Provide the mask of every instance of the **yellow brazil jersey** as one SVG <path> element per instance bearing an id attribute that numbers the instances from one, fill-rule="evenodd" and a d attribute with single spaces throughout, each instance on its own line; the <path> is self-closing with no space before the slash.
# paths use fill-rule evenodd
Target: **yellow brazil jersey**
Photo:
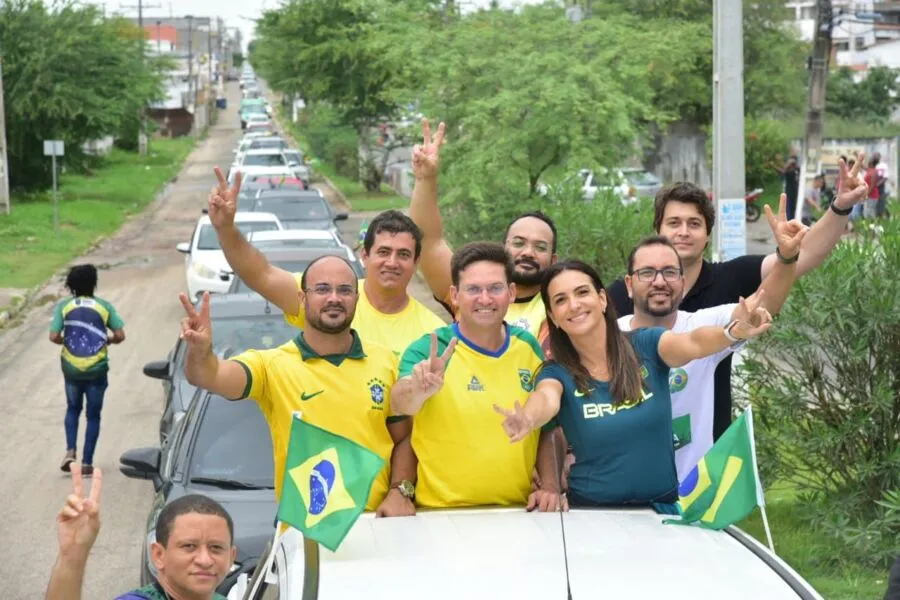
<path id="1" fill-rule="evenodd" d="M 418 339 L 424 334 L 444 325 L 444 321 L 410 295 L 409 302 L 401 312 L 394 314 L 384 314 L 371 305 L 364 291 L 364 278 L 359 283 L 359 298 L 352 326 L 365 342 L 373 342 L 388 347 L 398 356 L 414 341 Z M 291 324 L 300 328 L 305 327 L 305 314 L 302 308 L 298 315 L 285 315 L 285 319 Z M 299 289 L 302 272 L 294 274 Z"/>
<path id="2" fill-rule="evenodd" d="M 460 340 L 446 368 L 442 390 L 427 400 L 413 421 L 412 446 L 419 460 L 416 493 L 417 504 L 427 507 L 442 507 L 523 504 L 529 495 L 536 456 L 539 433 L 535 431 L 520 443 L 511 444 L 502 427 L 502 417 L 494 411 L 493 404 L 511 409 L 516 401 L 524 404 L 531 390 L 534 374 L 544 359 L 536 338 L 521 328 L 507 326 L 507 340 L 498 352 L 488 352 L 467 341 L 455 323 L 436 330 L 441 353 L 454 336 Z M 409 376 L 415 365 L 429 357 L 431 343 L 429 334 L 416 341 L 404 352 L 400 364 L 400 377 Z"/>
<path id="3" fill-rule="evenodd" d="M 390 392 L 396 380 L 397 356 L 386 347 L 366 342 L 364 346 L 354 330 L 352 346 L 347 354 L 320 356 L 305 343 L 301 334 L 294 340 L 271 350 L 250 350 L 232 358 L 244 367 L 249 379 L 242 397 L 255 399 L 270 427 L 274 453 L 276 497 L 280 497 L 293 413 L 300 410 L 304 420 L 363 445 L 383 458 L 387 464 L 373 485 L 366 507 L 367 511 L 376 509 L 389 489 L 389 466 L 393 442 L 386 425 L 390 418 Z"/>

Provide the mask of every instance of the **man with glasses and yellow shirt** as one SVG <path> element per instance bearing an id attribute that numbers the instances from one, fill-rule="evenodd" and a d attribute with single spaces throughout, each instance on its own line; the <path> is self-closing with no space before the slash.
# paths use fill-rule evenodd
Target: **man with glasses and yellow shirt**
<path id="1" fill-rule="evenodd" d="M 397 211 L 390 210 L 380 214 L 367 226 L 361 255 L 368 276 L 362 281 L 353 326 L 362 338 L 388 347 L 398 355 L 413 341 L 425 333 L 443 325 L 442 320 L 408 293 L 407 288 L 415 272 L 421 251 L 421 233 L 410 218 Z M 283 310 L 287 321 L 300 328 L 305 328 L 306 320 L 298 288 L 302 277 L 300 273 L 293 274 L 270 264 L 262 253 L 248 242 L 233 224 L 242 175 L 237 174 L 233 185 L 229 188 L 220 170 L 215 168 L 219 185 L 211 191 L 209 202 L 209 217 L 216 230 L 225 258 L 236 274 L 252 289 Z"/>
<path id="2" fill-rule="evenodd" d="M 542 341 L 546 339 L 546 312 L 539 293 L 541 280 L 545 270 L 557 260 L 557 232 L 554 222 L 543 213 L 538 211 L 521 214 L 508 225 L 504 234 L 504 245 L 513 263 L 512 281 L 515 285 L 515 296 L 504 318 L 509 324 L 523 328 Z M 456 318 L 458 309 L 450 298 L 452 250 L 443 235 L 442 221 L 438 205 L 437 180 L 439 161 L 439 151 L 444 135 L 444 123 L 440 124 L 437 133 L 432 137 L 428 119 L 423 119 L 424 143 L 413 150 L 412 163 L 415 180 L 409 215 L 422 232 L 422 250 L 421 271 L 435 298 Z"/>
<path id="3" fill-rule="evenodd" d="M 410 345 L 401 358 L 398 381 L 392 394 L 392 408 L 396 414 L 413 415 L 412 446 L 418 458 L 416 504 L 427 507 L 446 507 L 492 505 L 524 505 L 529 496 L 537 452 L 538 432 L 534 432 L 520 444 L 510 444 L 498 424 L 494 404 L 510 410 L 516 402 L 524 403 L 532 388 L 532 376 L 544 359 L 538 341 L 527 331 L 504 322 L 504 316 L 516 293 L 516 286 L 511 282 L 512 266 L 505 248 L 499 244 L 479 242 L 465 245 L 455 253 L 452 260 L 450 297 L 458 310 L 458 322 L 440 328 Z"/>
<path id="4" fill-rule="evenodd" d="M 415 479 L 416 460 L 410 445 L 411 420 L 392 411 L 391 399 L 397 371 L 397 357 L 390 349 L 361 338 L 351 327 L 359 295 L 357 278 L 350 264 L 339 256 L 324 256 L 314 260 L 302 276 L 299 298 L 306 316 L 306 328 L 292 341 L 271 350 L 249 350 L 228 360 L 219 359 L 212 351 L 212 329 L 209 314 L 209 295 L 205 292 L 198 312 L 183 293 L 179 296 L 187 314 L 183 320 L 181 335 L 187 344 L 185 375 L 191 384 L 232 400 L 251 398 L 257 402 L 271 429 L 275 467 L 276 498 L 280 496 L 293 414 L 300 410 L 305 421 L 364 446 L 384 458 L 386 466 L 373 485 L 366 509 L 377 510 L 377 516 L 401 516 L 415 514 L 410 481 Z"/>

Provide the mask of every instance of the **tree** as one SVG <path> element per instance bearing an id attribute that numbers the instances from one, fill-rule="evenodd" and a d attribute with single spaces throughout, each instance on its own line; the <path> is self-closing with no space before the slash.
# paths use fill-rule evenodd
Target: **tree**
<path id="1" fill-rule="evenodd" d="M 63 2 L 48 7 L 36 0 L 10 0 L 0 5 L 0 38 L 4 59 L 4 77 L 8 156 L 11 187 L 37 188 L 50 186 L 50 164 L 42 154 L 42 141 L 48 139 L 62 139 L 66 145 L 65 165 L 72 169 L 83 170 L 89 166 L 89 160 L 81 146 L 87 141 L 118 133 L 129 123 L 137 121 L 140 108 L 161 92 L 161 74 L 150 63 L 142 62 L 136 49 L 140 33 L 134 25 L 122 19 L 104 19 L 96 7 Z"/>
<path id="2" fill-rule="evenodd" d="M 898 81 L 900 70 L 881 66 L 868 68 L 864 77 L 857 83 L 854 79 L 854 72 L 846 67 L 840 67 L 829 74 L 826 105 L 828 113 L 849 120 L 860 120 L 877 124 L 883 124 L 889 121 L 894 111 L 900 103 L 900 85 Z"/>

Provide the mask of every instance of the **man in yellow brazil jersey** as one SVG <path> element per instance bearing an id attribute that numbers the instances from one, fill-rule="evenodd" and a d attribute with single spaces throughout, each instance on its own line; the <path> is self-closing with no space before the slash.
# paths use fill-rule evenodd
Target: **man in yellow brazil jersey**
<path id="1" fill-rule="evenodd" d="M 276 498 L 280 496 L 293 414 L 299 410 L 310 423 L 363 445 L 383 458 L 387 464 L 373 486 L 366 507 L 381 516 L 411 515 L 415 513 L 411 489 L 415 478 L 416 460 L 410 445 L 411 419 L 392 413 L 391 392 L 395 384 L 398 359 L 388 348 L 361 338 L 351 327 L 359 293 L 357 278 L 350 264 L 340 256 L 324 256 L 313 260 L 303 275 L 299 299 L 306 314 L 306 328 L 292 341 L 271 350 L 249 350 L 228 360 L 217 358 L 212 351 L 208 293 L 204 294 L 198 312 L 184 293 L 180 296 L 187 315 L 183 320 L 181 334 L 188 347 L 184 373 L 191 384 L 233 400 L 251 398 L 257 402 L 270 427 L 274 453 Z"/>
<path id="2" fill-rule="evenodd" d="M 508 323 L 525 329 L 541 340 L 546 338 L 545 311 L 539 292 L 544 271 L 557 260 L 557 232 L 554 222 L 540 211 L 521 214 L 506 227 L 503 243 L 512 260 L 514 268 L 511 280 L 515 285 L 515 296 L 505 316 Z M 422 258 L 420 262 L 421 271 L 434 296 L 455 318 L 457 310 L 449 295 L 451 284 L 450 265 L 453 252 L 444 237 L 438 201 L 437 181 L 439 162 L 439 150 L 444 138 L 444 126 L 442 122 L 433 138 L 428 120 L 423 119 L 423 144 L 413 149 L 412 164 L 415 181 L 409 213 L 422 232 Z"/>
<path id="3" fill-rule="evenodd" d="M 352 324 L 364 341 L 370 341 L 386 346 L 399 355 L 413 340 L 445 323 L 408 293 L 407 286 L 415 273 L 421 250 L 421 233 L 410 218 L 397 211 L 387 211 L 377 216 L 367 227 L 361 256 L 368 276 L 362 282 L 355 318 Z M 215 168 L 219 183 L 209 197 L 209 217 L 216 230 L 226 259 L 236 274 L 252 289 L 282 309 L 288 321 L 301 329 L 306 325 L 298 290 L 301 274 L 293 274 L 269 264 L 264 255 L 251 245 L 233 224 L 241 181 L 240 172 L 230 188 L 220 170 Z"/>
<path id="4" fill-rule="evenodd" d="M 465 245 L 454 254 L 451 265 L 450 299 L 458 309 L 458 320 L 418 339 L 404 352 L 400 362 L 399 379 L 393 390 L 392 409 L 396 414 L 415 415 L 412 434 L 412 446 L 418 458 L 416 504 L 427 507 L 443 507 L 524 504 L 529 496 L 539 433 L 534 432 L 520 445 L 510 444 L 501 431 L 493 403 L 509 408 L 526 400 L 532 388 L 532 377 L 543 360 L 543 354 L 535 337 L 526 330 L 504 323 L 504 316 L 516 293 L 516 285 L 511 283 L 512 265 L 505 248 L 499 244 L 479 242 Z"/>

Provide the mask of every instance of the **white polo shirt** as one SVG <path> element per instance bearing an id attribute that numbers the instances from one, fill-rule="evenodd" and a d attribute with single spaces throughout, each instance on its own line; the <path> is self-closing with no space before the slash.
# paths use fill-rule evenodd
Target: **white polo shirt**
<path id="1" fill-rule="evenodd" d="M 681 367 L 671 369 L 669 378 L 672 407 L 676 466 L 679 482 L 686 476 L 713 445 L 714 401 L 714 373 L 719 363 L 742 345 L 740 344 L 706 357 L 695 360 Z M 675 333 L 686 333 L 703 326 L 726 326 L 732 319 L 732 314 L 739 304 L 726 304 L 693 312 L 678 311 L 676 323 L 671 330 Z M 619 318 L 618 323 L 622 331 L 631 331 L 632 314 Z"/>

